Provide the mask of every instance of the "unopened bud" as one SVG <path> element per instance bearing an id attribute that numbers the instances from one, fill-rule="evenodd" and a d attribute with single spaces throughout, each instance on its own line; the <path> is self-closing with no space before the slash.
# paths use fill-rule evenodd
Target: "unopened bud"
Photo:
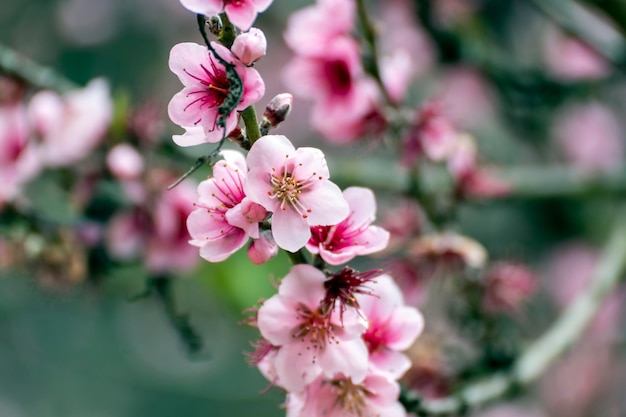
<path id="1" fill-rule="evenodd" d="M 267 48 L 267 42 L 264 33 L 260 30 L 256 28 L 251 28 L 248 32 L 242 33 L 236 37 L 232 46 L 231 50 L 235 56 L 237 56 L 242 63 L 249 66 L 264 56 L 265 56 Z"/>
<path id="2" fill-rule="evenodd" d="M 277 95 L 270 101 L 266 107 L 260 127 L 261 132 L 263 135 L 267 134 L 270 128 L 276 127 L 286 119 L 292 108 L 293 96 L 288 93 L 282 93 Z"/>
<path id="3" fill-rule="evenodd" d="M 206 20 L 206 25 L 210 33 L 214 35 L 219 37 L 221 34 L 223 27 L 223 25 L 221 19 L 218 15 L 213 15 Z"/>
<path id="4" fill-rule="evenodd" d="M 248 256 L 251 262 L 257 265 L 260 265 L 266 262 L 273 257 L 277 255 L 278 251 L 278 247 L 274 242 L 270 232 L 264 230 L 259 238 L 253 240 L 247 250 Z"/>

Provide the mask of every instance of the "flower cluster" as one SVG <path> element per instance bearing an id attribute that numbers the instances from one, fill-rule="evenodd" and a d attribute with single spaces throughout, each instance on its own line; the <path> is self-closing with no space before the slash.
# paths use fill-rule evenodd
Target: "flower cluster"
<path id="1" fill-rule="evenodd" d="M 272 383 L 288 391 L 287 409 L 289 415 L 297 416 L 346 415 L 370 415 L 403 416 L 407 413 L 398 402 L 399 388 L 397 381 L 410 367 L 410 360 L 401 352 L 411 346 L 423 327 L 423 318 L 415 308 L 405 306 L 401 293 L 389 275 L 371 275 L 363 277 L 357 272 L 347 268 L 329 277 L 310 265 L 295 265 L 282 281 L 277 294 L 265 301 L 258 311 L 257 324 L 263 338 L 262 349 L 255 354 L 256 363 L 261 371 Z"/>
<path id="2" fill-rule="evenodd" d="M 337 142 L 346 142 L 353 141 L 374 130 L 379 130 L 385 123 L 379 110 L 380 93 L 373 78 L 367 75 L 361 63 L 361 52 L 358 42 L 350 36 L 355 27 L 356 11 L 355 2 L 348 0 L 319 0 L 316 4 L 300 10 L 290 16 L 285 34 L 285 42 L 297 54 L 285 68 L 284 78 L 288 88 L 298 95 L 313 99 L 311 122 L 314 127 L 330 140 Z"/>
<path id="3" fill-rule="evenodd" d="M 69 166 L 88 156 L 101 142 L 105 135 L 112 117 L 113 108 L 107 83 L 102 80 L 94 80 L 85 88 L 71 91 L 62 96 L 54 92 L 46 90 L 36 93 L 26 105 L 19 101 L 0 104 L 0 181 L 3 185 L 0 189 L 0 205 L 13 200 L 18 197 L 24 184 L 32 179 L 46 167 L 62 167 Z"/>
<path id="4" fill-rule="evenodd" d="M 248 256 L 254 264 L 263 263 L 276 254 L 279 248 L 293 253 L 305 248 L 321 262 L 340 266 L 356 257 L 381 251 L 388 245 L 390 234 L 374 224 L 377 203 L 372 190 L 352 186 L 343 191 L 331 181 L 326 159 L 321 150 L 309 147 L 296 148 L 286 136 L 266 134 L 286 118 L 291 106 L 291 94 L 279 94 L 268 105 L 259 129 L 264 136 L 252 139 L 238 125 L 237 114 L 259 99 L 263 92 L 263 80 L 251 66 L 266 43 L 261 31 L 253 29 L 236 37 L 231 50 L 214 42 L 209 49 L 193 44 L 177 44 L 170 54 L 170 67 L 186 87 L 169 102 L 169 113 L 172 120 L 187 130 L 172 139 L 181 146 L 219 141 L 224 133 L 235 131 L 230 137 L 249 151 L 246 155 L 238 151 L 222 150 L 211 176 L 198 185 L 196 207 L 186 220 L 191 245 L 199 248 L 200 256 L 211 262 L 223 261 L 250 241 Z M 399 378 L 410 368 L 410 361 L 402 352 L 410 347 L 423 328 L 423 318 L 416 309 L 405 305 L 402 295 L 391 277 L 377 270 L 362 273 L 348 267 L 331 274 L 308 264 L 297 264 L 283 279 L 276 295 L 265 301 L 252 321 L 260 330 L 262 338 L 253 357 L 260 370 L 272 383 L 288 392 L 288 414 L 296 417 L 330 415 L 379 415 L 403 417 L 406 413 L 399 401 Z M 374 81 L 363 74 L 357 42 L 347 36 L 354 24 L 354 2 L 323 1 L 297 15 L 291 24 L 310 26 L 332 14 L 338 27 L 319 26 L 329 30 L 310 32 L 302 40 L 307 46 L 288 70 L 293 77 L 300 70 L 310 78 L 301 78 L 302 86 L 316 93 L 314 116 L 322 130 L 322 120 L 353 126 L 350 136 L 359 134 L 363 120 L 370 117 L 377 99 Z M 243 93 L 237 106 L 224 115 L 222 105 L 233 89 L 224 60 L 231 64 L 243 83 Z M 204 9 L 189 0 L 180 1 L 195 12 L 218 13 L 217 3 L 203 1 Z M 225 6 L 226 15 L 237 24 L 231 3 Z M 313 32 L 325 39 L 322 44 L 308 37 Z M 221 117 L 225 117 L 225 132 L 219 130 Z M 239 2 L 238 6 L 262 4 L 258 2 Z M 301 28 L 292 35 L 298 37 L 304 32 Z M 319 89 L 320 80 L 331 80 Z"/>

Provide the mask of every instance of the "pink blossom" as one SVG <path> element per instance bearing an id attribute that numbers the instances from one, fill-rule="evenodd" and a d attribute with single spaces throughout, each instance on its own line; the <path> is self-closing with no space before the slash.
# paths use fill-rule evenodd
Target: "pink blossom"
<path id="1" fill-rule="evenodd" d="M 260 234 L 259 238 L 253 240 L 248 248 L 247 253 L 249 258 L 253 264 L 260 265 L 266 262 L 278 254 L 278 248 L 271 236 L 271 233 L 265 231 Z"/>
<path id="2" fill-rule="evenodd" d="M 381 251 L 387 246 L 389 239 L 389 233 L 383 229 L 371 224 L 375 220 L 376 204 L 373 192 L 369 189 L 358 187 L 350 187 L 342 193 L 350 208 L 350 212 L 346 219 L 333 226 L 316 226 L 311 229 L 312 236 L 305 247 L 312 253 L 321 255 L 322 259 L 332 265 L 338 265 L 349 261 L 358 255 L 365 255 Z"/>
<path id="3" fill-rule="evenodd" d="M 360 383 L 365 376 L 367 368 L 367 349 L 360 336 L 366 328 L 365 320 L 352 308 L 343 312 L 341 322 L 338 314 L 323 313 L 319 303 L 325 296 L 324 283 L 326 279 L 324 273 L 309 265 L 301 264 L 294 266 L 281 282 L 278 293 L 263 303 L 258 312 L 257 324 L 262 336 L 274 346 L 278 347 L 273 365 L 279 385 L 291 392 L 298 392 L 320 375 L 330 376 L 340 372 L 352 378 L 355 383 Z"/>
<path id="4" fill-rule="evenodd" d="M 359 416 L 406 417 L 406 412 L 404 408 L 398 401 L 400 390 L 398 383 L 387 375 L 370 372 L 361 383 L 340 374 L 329 378 L 320 377 L 306 387 L 305 391 L 301 393 L 290 393 L 287 402 L 287 417 L 355 417 Z"/>
<path id="5" fill-rule="evenodd" d="M 273 0 L 180 0 L 182 5 L 189 10 L 195 13 L 210 16 L 225 12 L 231 22 L 241 30 L 248 30 L 256 19 L 258 13 L 265 11 L 269 7 Z"/>
<path id="6" fill-rule="evenodd" d="M 574 167 L 587 171 L 609 171 L 622 167 L 624 158 L 624 138 L 621 132 L 621 128 L 614 113 L 607 107 L 598 103 L 587 103 L 587 104 L 569 107 L 560 112 L 555 119 L 553 132 L 557 146 L 566 160 Z"/>
<path id="7" fill-rule="evenodd" d="M 225 99 L 231 86 L 224 67 L 205 46 L 193 43 L 181 43 L 174 46 L 170 53 L 169 65 L 172 72 L 176 74 L 185 87 L 172 98 L 168 106 L 168 112 L 171 120 L 188 131 L 183 135 L 175 135 L 174 139 L 176 143 L 182 146 L 188 146 L 195 145 L 204 141 L 213 143 L 220 141 L 224 133 L 222 128 L 217 125 L 218 109 Z M 264 95 L 265 87 L 263 80 L 255 69 L 246 67 L 225 47 L 214 42 L 212 44 L 219 56 L 228 62 L 233 64 L 243 83 L 243 95 L 235 110 L 240 111 L 258 101 Z M 227 134 L 237 126 L 237 112 L 233 111 L 226 118 L 225 124 Z M 195 127 L 202 126 L 203 132 Z"/>
<path id="8" fill-rule="evenodd" d="M 297 55 L 286 67 L 284 73 L 285 83 L 297 95 L 313 99 L 314 103 L 311 120 L 315 128 L 327 133 L 330 128 L 335 135 L 341 139 L 344 135 L 340 128 L 336 128 L 336 123 L 340 123 L 344 126 L 362 120 L 371 112 L 378 100 L 377 88 L 374 81 L 364 75 L 358 44 L 352 39 L 345 37 L 340 37 L 325 46 L 324 54 L 318 55 Z"/>
<path id="9" fill-rule="evenodd" d="M 135 148 L 127 144 L 119 144 L 109 151 L 106 160 L 109 170 L 117 177 L 121 179 L 133 179 L 139 176 L 144 171 L 144 162 L 143 158 Z"/>
<path id="10" fill-rule="evenodd" d="M 196 249 L 188 245 L 189 235 L 184 223 L 193 209 L 193 203 L 195 199 L 195 185 L 191 180 L 171 190 L 166 190 L 157 201 L 153 211 L 153 227 L 147 239 L 145 259 L 147 268 L 154 273 L 173 271 L 188 271 L 196 265 L 197 258 Z"/>
<path id="11" fill-rule="evenodd" d="M 548 69 L 555 75 L 569 81 L 596 79 L 606 76 L 610 71 L 610 64 L 594 50 L 579 40 L 552 30 L 547 38 L 545 52 Z"/>
<path id="12" fill-rule="evenodd" d="M 0 208 L 5 201 L 10 201 L 18 196 L 24 183 L 33 178 L 41 170 L 41 165 L 36 148 L 31 140 L 31 134 L 25 109 L 21 106 L 17 105 L 0 106 Z"/>
<path id="13" fill-rule="evenodd" d="M 138 206 L 118 214 L 109 222 L 106 234 L 106 244 L 109 251 L 115 258 L 124 259 L 130 259 L 139 256 L 143 257 L 147 269 L 154 274 L 188 270 L 195 266 L 197 259 L 196 250 L 188 244 L 189 236 L 185 227 L 185 221 L 193 208 L 193 204 L 195 197 L 195 188 L 192 182 L 185 182 L 174 189 L 156 197 L 153 206 Z"/>
<path id="14" fill-rule="evenodd" d="M 237 36 L 235 39 L 231 49 L 234 55 L 244 64 L 249 66 L 253 64 L 266 54 L 267 42 L 265 35 L 260 29 L 254 28 L 250 28 L 250 30 Z"/>
<path id="15" fill-rule="evenodd" d="M 485 278 L 485 284 L 486 290 L 483 305 L 488 311 L 505 311 L 514 312 L 518 310 L 523 302 L 527 300 L 535 291 L 537 279 L 532 272 L 523 265 L 509 262 L 496 264 L 487 271 Z"/>
<path id="16" fill-rule="evenodd" d="M 247 198 L 243 188 L 247 170 L 244 156 L 240 153 L 235 151 L 221 151 L 224 159 L 213 166 L 213 177 L 201 182 L 198 188 L 198 200 L 195 204 L 196 208 L 187 219 L 187 226 L 192 238 L 188 243 L 200 248 L 200 256 L 211 262 L 218 262 L 227 258 L 233 253 L 245 245 L 249 237 L 259 238 L 259 222 L 263 220 L 267 213 L 264 208 Z"/>
<path id="17" fill-rule="evenodd" d="M 272 213 L 272 234 L 277 245 L 282 248 L 294 252 L 303 247 L 311 237 L 310 226 L 337 224 L 349 214 L 349 207 L 337 186 L 329 180 L 329 172 L 324 155 L 319 149 L 305 147 L 296 149 L 286 137 L 281 135 L 269 135 L 261 138 L 255 142 L 248 154 L 247 161 L 250 170 L 245 183 L 245 190 L 248 197 Z"/>
<path id="18" fill-rule="evenodd" d="M 290 48 L 300 55 L 324 55 L 328 47 L 339 37 L 345 36 L 353 31 L 355 24 L 356 9 L 354 0 L 318 0 L 316 4 L 299 10 L 290 15 L 284 37 L 287 44 Z"/>
<path id="19" fill-rule="evenodd" d="M 53 166 L 64 166 L 72 164 L 88 156 L 91 151 L 96 148 L 105 135 L 111 121 L 113 110 L 113 106 L 107 83 L 101 79 L 91 81 L 84 89 L 71 92 L 62 97 L 51 91 L 42 91 L 33 96 L 29 104 L 29 115 L 32 123 L 42 140 L 40 148 L 41 158 L 46 165 Z"/>
<path id="20" fill-rule="evenodd" d="M 370 354 L 369 359 L 371 366 L 380 371 L 388 373 L 395 379 L 400 378 L 411 366 L 410 359 L 400 351 L 408 349 L 415 341 L 424 328 L 424 320 L 418 310 L 413 307 L 405 306 L 402 294 L 390 275 L 385 275 L 378 276 L 372 286 L 372 294 L 358 294 L 357 299 L 362 313 L 368 321 L 368 328 L 362 336 L 368 348 Z"/>
<path id="21" fill-rule="evenodd" d="M 447 160 L 452 154 L 457 144 L 459 134 L 448 118 L 443 115 L 440 103 L 435 101 L 426 104 L 417 114 L 415 125 L 409 132 L 404 139 L 404 149 L 402 160 L 404 164 L 409 164 L 414 163 L 416 159 L 423 154 L 431 161 L 440 162 Z"/>

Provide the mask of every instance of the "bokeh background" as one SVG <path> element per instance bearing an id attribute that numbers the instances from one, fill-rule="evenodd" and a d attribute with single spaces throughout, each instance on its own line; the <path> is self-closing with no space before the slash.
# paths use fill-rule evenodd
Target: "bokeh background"
<path id="1" fill-rule="evenodd" d="M 268 384 L 243 358 L 258 333 L 242 324 L 243 311 L 274 292 L 272 277 L 283 277 L 290 265 L 284 254 L 261 267 L 252 265 L 243 252 L 218 265 L 199 262 L 198 268 L 177 278 L 172 289 L 174 309 L 188 318 L 204 343 L 199 353 L 189 354 L 163 304 L 155 295 L 131 300 L 145 289 L 147 274 L 140 261 L 114 264 L 76 286 L 43 287 L 37 277 L 7 268 L 0 271 L 0 417 L 62 417 L 281 416 L 283 396 L 277 389 L 262 393 Z M 418 24 L 418 13 L 410 1 L 371 1 L 372 16 L 380 19 L 379 28 L 387 43 L 405 42 L 411 52 L 416 77 L 408 96 L 416 105 L 430 96 L 441 97 L 455 122 L 476 137 L 483 161 L 505 167 L 553 166 L 558 171 L 573 168 L 592 173 L 623 172 L 626 83 L 621 72 L 613 70 L 611 63 L 580 46 L 568 46 L 572 38 L 527 1 L 443 0 L 424 2 L 436 9 L 438 32 Z M 167 120 L 166 105 L 181 86 L 166 64 L 170 48 L 178 42 L 200 41 L 194 17 L 175 0 L 3 0 L 0 9 L 0 43 L 52 68 L 81 85 L 98 76 L 109 80 L 117 103 L 127 102 L 130 107 L 148 102 L 161 110 L 164 142 L 178 129 Z M 588 279 L 619 203 L 617 194 L 568 198 L 533 197 L 465 204 L 459 208 L 457 228 L 483 244 L 493 259 L 525 263 L 536 273 L 539 290 L 531 303 L 510 321 L 519 329 L 519 344 L 541 333 L 560 312 L 559 297 L 566 299 Z M 626 400 L 619 397 L 626 385 L 624 353 L 625 324 L 621 297 L 612 311 L 610 337 L 602 332 L 598 343 L 576 351 L 564 371 L 557 370 L 521 401 L 547 415 L 616 416 L 626 413 Z M 368 171 L 381 179 L 395 173 L 389 150 L 371 143 L 339 148 L 325 142 L 308 127 L 307 102 L 297 98 L 290 119 L 277 130 L 299 145 L 320 146 L 329 154 L 330 165 L 343 173 L 336 180 L 342 188 L 351 185 L 350 159 L 374 157 Z M 255 24 L 267 33 L 269 55 L 256 65 L 267 84 L 266 99 L 284 91 L 280 70 L 291 57 L 281 38 L 289 13 L 310 2 L 298 0 L 277 0 Z M 618 9 L 611 15 L 583 21 L 585 29 L 611 43 L 626 23 Z M 55 203 L 56 193 L 46 193 L 46 184 L 36 183 L 30 192 L 38 207 L 51 218 L 64 218 L 66 207 Z M 381 180 L 377 188 L 381 217 L 397 203 Z M 187 163 L 200 153 L 186 148 L 173 155 Z"/>

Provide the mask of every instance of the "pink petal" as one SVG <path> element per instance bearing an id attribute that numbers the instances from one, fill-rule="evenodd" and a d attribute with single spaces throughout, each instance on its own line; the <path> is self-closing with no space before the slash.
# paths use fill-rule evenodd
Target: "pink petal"
<path id="1" fill-rule="evenodd" d="M 307 349 L 305 345 L 293 343 L 281 347 L 276 355 L 275 366 L 276 372 L 279 378 L 280 385 L 290 392 L 300 392 L 321 373 L 321 368 L 316 362 L 315 356 L 318 352 L 314 349 Z"/>
<path id="2" fill-rule="evenodd" d="M 225 229 L 228 230 L 232 228 L 221 216 L 216 214 L 207 212 L 205 209 L 196 209 L 188 217 L 186 222 L 189 233 L 192 237 L 194 246 L 203 246 L 206 240 L 212 240 L 219 239 L 224 233 Z"/>
<path id="3" fill-rule="evenodd" d="M 305 219 L 299 214 L 290 208 L 284 210 L 278 210 L 274 212 L 272 219 L 272 235 L 277 245 L 282 248 L 291 252 L 295 252 L 304 247 L 311 236 L 310 228 Z"/>
<path id="4" fill-rule="evenodd" d="M 389 373 L 393 378 L 398 379 L 402 377 L 411 367 L 411 361 L 406 355 L 400 352 L 389 350 L 383 350 L 385 351 L 375 352 L 371 354 L 369 359 L 371 364 L 373 364 L 378 370 Z"/>
<path id="5" fill-rule="evenodd" d="M 172 138 L 176 145 L 184 147 L 197 145 L 205 143 L 210 142 L 209 138 L 206 135 L 202 126 L 193 126 L 189 127 L 181 126 L 185 129 L 185 133 L 181 135 L 173 135 Z M 213 142 L 217 142 L 214 139 Z"/>
<path id="6" fill-rule="evenodd" d="M 334 251 L 330 251 L 321 246 L 319 251 L 320 255 L 324 261 L 332 265 L 340 265 L 348 262 L 353 259 L 357 255 L 355 251 L 351 248 L 347 248 L 340 250 Z"/>
<path id="7" fill-rule="evenodd" d="M 389 232 L 377 226 L 370 226 L 369 228 L 359 235 L 357 239 L 360 245 L 354 249 L 358 255 L 366 255 L 380 251 L 386 248 L 388 244 L 390 236 Z"/>
<path id="8" fill-rule="evenodd" d="M 190 75 L 190 73 L 196 76 L 204 75 L 204 70 L 199 66 L 209 64 L 209 52 L 207 47 L 194 43 L 186 42 L 174 45 L 170 51 L 169 64 L 170 70 L 177 75 L 182 84 L 187 87 L 200 84 L 198 80 Z"/>
<path id="9" fill-rule="evenodd" d="M 368 363 L 368 351 L 366 346 L 361 339 L 353 339 L 355 340 L 341 341 L 335 344 L 328 344 L 319 356 L 319 363 L 326 376 L 332 378 L 337 373 L 343 373 L 346 377 L 350 377 L 354 383 L 362 382 L 366 375 Z"/>
<path id="10" fill-rule="evenodd" d="M 389 375 L 377 373 L 370 373 L 365 380 L 364 385 L 367 389 L 375 394 L 372 401 L 379 405 L 393 403 L 397 401 L 400 393 L 400 387 Z"/>
<path id="11" fill-rule="evenodd" d="M 422 331 L 424 327 L 424 321 L 422 316 L 416 308 L 403 306 L 396 309 L 389 323 L 390 331 L 390 340 L 387 341 L 387 346 L 393 350 L 404 350 L 409 348 Z"/>
<path id="12" fill-rule="evenodd" d="M 262 336 L 275 346 L 282 346 L 293 342 L 292 333 L 293 328 L 298 325 L 298 319 L 294 304 L 284 299 L 278 295 L 274 295 L 263 303 L 258 312 L 257 319 L 258 328 Z"/>
<path id="13" fill-rule="evenodd" d="M 234 165 L 243 173 L 247 173 L 248 168 L 247 167 L 245 157 L 241 152 L 232 150 L 223 150 L 219 153 L 224 159 L 226 161 L 230 164 Z"/>
<path id="14" fill-rule="evenodd" d="M 272 167 L 276 169 L 282 167 L 287 156 L 293 156 L 295 153 L 295 148 L 288 138 L 282 135 L 267 135 L 256 141 L 250 150 L 247 156 L 247 163 L 250 171 L 258 171 L 266 175 L 271 172 Z"/>
<path id="15" fill-rule="evenodd" d="M 186 8 L 191 11 L 198 14 L 204 14 L 208 16 L 214 15 L 220 13 L 224 5 L 224 0 L 180 0 L 181 4 Z"/>
<path id="16" fill-rule="evenodd" d="M 324 283 L 326 279 L 324 273 L 310 265 L 303 264 L 293 266 L 290 272 L 282 279 L 279 289 L 279 294 L 290 299 L 295 303 L 301 303 L 313 310 L 316 310 L 320 302 L 324 297 L 326 292 L 324 288 Z"/>
<path id="17" fill-rule="evenodd" d="M 243 31 L 248 30 L 252 25 L 256 17 L 257 13 L 253 5 L 251 5 L 249 1 L 245 2 L 240 1 L 227 4 L 225 7 L 225 11 L 232 23 L 236 26 Z"/>
<path id="18" fill-rule="evenodd" d="M 237 228 L 233 228 L 230 233 L 225 234 L 220 239 L 214 240 L 209 240 L 204 243 L 200 249 L 200 256 L 210 262 L 220 262 L 228 258 L 233 253 L 243 247 L 249 238 L 243 230 Z"/>
<path id="19" fill-rule="evenodd" d="M 351 209 L 351 220 L 357 227 L 365 224 L 369 224 L 375 220 L 376 212 L 376 202 L 374 194 L 370 189 L 361 187 L 349 187 L 343 191 L 343 196 L 348 203 Z"/>
<path id="20" fill-rule="evenodd" d="M 263 79 L 256 69 L 240 66 L 238 72 L 241 76 L 244 87 L 244 94 L 236 110 L 242 110 L 261 99 L 265 93 L 265 84 Z"/>
<path id="21" fill-rule="evenodd" d="M 333 183 L 329 181 L 325 181 L 320 187 L 309 193 L 301 193 L 300 200 L 305 207 L 311 210 L 306 221 L 309 225 L 333 225 L 339 223 L 348 216 L 350 209 L 342 194 L 340 189 Z"/>
<path id="22" fill-rule="evenodd" d="M 242 206 L 243 205 L 239 204 L 234 207 L 226 212 L 226 219 L 230 225 L 237 227 L 245 231 L 247 235 L 255 239 L 259 237 L 259 226 L 258 222 L 250 222 L 245 216 L 242 211 Z"/>

